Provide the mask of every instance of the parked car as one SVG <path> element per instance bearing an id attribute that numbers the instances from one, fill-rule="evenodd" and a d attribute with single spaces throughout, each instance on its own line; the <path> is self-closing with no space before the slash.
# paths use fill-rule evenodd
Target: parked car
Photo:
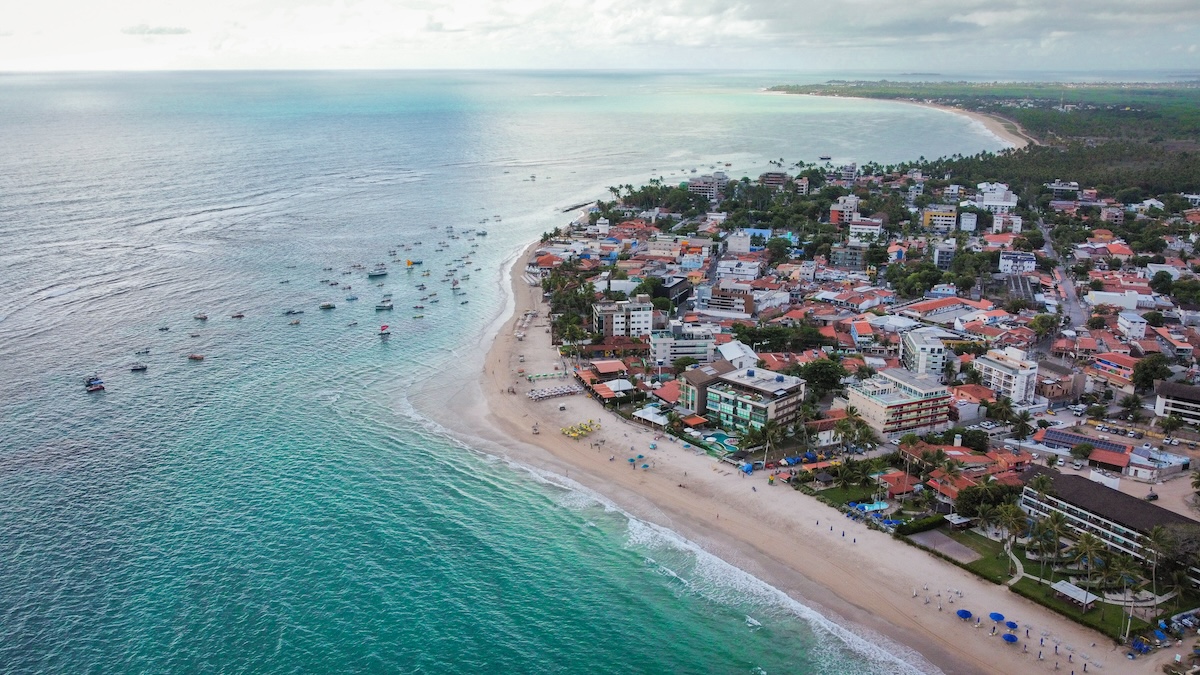
<path id="1" fill-rule="evenodd" d="M 1064 459 L 1060 457 L 1057 461 L 1057 466 L 1062 467 L 1066 465 L 1065 459 Z"/>
<path id="2" fill-rule="evenodd" d="M 1179 441 L 1176 437 L 1171 440 L 1171 446 L 1175 446 L 1179 445 Z"/>
<path id="3" fill-rule="evenodd" d="M 1072 467 L 1076 470 L 1081 470 L 1083 467 L 1082 461 L 1076 460 L 1072 462 Z"/>
<path id="4" fill-rule="evenodd" d="M 1152 492 L 1143 497 L 1147 501 L 1154 501 L 1158 500 L 1159 496 L 1157 493 Z"/>
<path id="5" fill-rule="evenodd" d="M 1139 439 L 1145 438 L 1144 437 L 1144 433 L 1139 431 L 1134 434 L 1134 438 Z M 1193 446 L 1194 448 L 1194 443 Z"/>

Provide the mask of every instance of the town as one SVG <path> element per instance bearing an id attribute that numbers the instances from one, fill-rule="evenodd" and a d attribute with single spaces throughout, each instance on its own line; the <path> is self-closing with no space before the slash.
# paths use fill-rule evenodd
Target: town
<path id="1" fill-rule="evenodd" d="M 673 185 L 620 186 L 565 226 L 544 234 L 523 275 L 549 306 L 549 331 L 578 382 L 554 394 L 586 393 L 612 412 L 703 449 L 747 475 L 766 473 L 769 485 L 789 484 L 866 523 L 893 534 L 1121 641 L 1135 654 L 1187 628 L 1200 601 L 1200 526 L 1192 507 L 1200 476 L 1190 468 L 1200 440 L 1200 390 L 1193 350 L 1200 342 L 1200 264 L 1188 264 L 1200 231 L 1200 194 L 1158 195 L 1056 179 L 1034 185 L 958 184 L 950 173 L 934 176 L 919 166 L 783 164 L 777 170 L 734 181 L 719 170 Z"/>

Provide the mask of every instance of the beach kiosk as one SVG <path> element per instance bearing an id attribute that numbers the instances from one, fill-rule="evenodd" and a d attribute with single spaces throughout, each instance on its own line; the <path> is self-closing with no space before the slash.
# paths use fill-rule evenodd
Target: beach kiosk
<path id="1" fill-rule="evenodd" d="M 1063 598 L 1081 607 L 1084 612 L 1088 611 L 1099 597 L 1079 587 L 1064 580 L 1061 580 L 1054 583 L 1051 587 L 1058 597 Z"/>

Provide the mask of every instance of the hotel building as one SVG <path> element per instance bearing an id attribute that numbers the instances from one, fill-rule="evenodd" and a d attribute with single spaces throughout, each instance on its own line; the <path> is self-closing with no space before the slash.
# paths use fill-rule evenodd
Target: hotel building
<path id="1" fill-rule="evenodd" d="M 952 402 L 949 392 L 934 375 L 915 375 L 898 367 L 881 371 L 871 378 L 847 386 L 847 405 L 855 407 L 862 419 L 884 438 L 894 438 L 909 433 L 924 433 L 941 431 L 948 427 L 950 410 Z"/>

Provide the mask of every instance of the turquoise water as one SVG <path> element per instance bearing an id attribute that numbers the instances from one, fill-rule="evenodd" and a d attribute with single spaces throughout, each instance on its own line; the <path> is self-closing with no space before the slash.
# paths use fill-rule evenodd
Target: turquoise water
<path id="1" fill-rule="evenodd" d="M 878 648 L 660 528 L 638 522 L 569 483 L 486 455 L 418 413 L 411 396 L 427 381 L 467 379 L 504 304 L 503 266 L 527 241 L 567 220 L 563 207 L 604 196 L 606 187 L 725 161 L 754 176 L 775 157 L 889 161 L 999 147 L 994 138 L 959 118 L 910 106 L 760 95 L 778 76 L 421 73 L 8 75 L 0 88 L 0 380 L 0 663 L 12 672 L 465 672 L 899 672 L 910 655 L 893 646 Z M 430 278 L 392 266 L 382 289 L 349 266 L 390 260 L 387 250 L 416 241 Z M 441 273 L 469 252 L 466 305 L 451 300 Z M 416 320 L 410 307 L 434 290 L 444 297 Z M 384 292 L 394 293 L 397 310 L 380 317 L 372 307 Z M 80 378 L 96 371 L 108 390 L 85 395 Z M 449 226 L 464 234 L 435 253 Z M 383 322 L 395 333 L 386 343 L 374 334 Z M 303 309 L 300 325 L 289 325 L 288 308 Z M 143 375 L 127 371 L 135 359 L 150 366 Z"/>

